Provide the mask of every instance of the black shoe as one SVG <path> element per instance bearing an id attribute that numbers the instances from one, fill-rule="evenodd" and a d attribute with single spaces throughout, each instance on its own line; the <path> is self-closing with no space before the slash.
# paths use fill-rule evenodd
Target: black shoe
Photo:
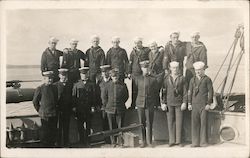
<path id="1" fill-rule="evenodd" d="M 190 146 L 194 148 L 195 147 L 199 147 L 199 145 L 195 145 L 193 144 Z"/>
<path id="2" fill-rule="evenodd" d="M 176 144 L 172 143 L 171 143 L 170 142 L 169 147 L 172 147 Z"/>
<path id="3" fill-rule="evenodd" d="M 180 147 L 184 147 L 184 144 L 181 143 L 177 143 L 174 145 L 178 145 Z"/>
<path id="4" fill-rule="evenodd" d="M 142 143 L 140 146 L 140 148 L 142 148 L 146 147 L 146 143 Z"/>
<path id="5" fill-rule="evenodd" d="M 209 145 L 207 144 L 201 144 L 200 147 L 207 147 Z"/>

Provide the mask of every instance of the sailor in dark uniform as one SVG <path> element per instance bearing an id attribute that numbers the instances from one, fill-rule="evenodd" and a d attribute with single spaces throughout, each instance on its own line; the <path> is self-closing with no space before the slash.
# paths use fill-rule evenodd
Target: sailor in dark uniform
<path id="1" fill-rule="evenodd" d="M 91 124 L 91 108 L 95 106 L 93 100 L 94 102 L 94 95 L 93 97 L 94 91 L 94 84 L 89 80 L 89 76 L 88 72 L 89 68 L 87 67 L 82 67 L 84 68 L 80 68 L 79 70 L 81 74 L 81 80 L 74 84 L 73 89 L 72 96 L 73 94 L 73 111 L 76 112 L 77 123 L 78 125 L 78 130 L 80 137 L 80 142 L 87 146 L 88 147 L 90 142 L 89 141 L 88 135 L 90 134 Z M 84 126 L 85 123 L 85 128 Z"/>
<path id="2" fill-rule="evenodd" d="M 164 62 L 164 68 L 167 70 L 169 70 L 169 63 L 173 61 L 175 61 L 179 62 L 179 68 L 180 74 L 183 74 L 183 64 L 184 58 L 186 55 L 186 43 L 179 40 L 179 37 L 180 33 L 178 32 L 172 32 L 170 36 L 171 41 L 168 42 L 165 47 Z"/>
<path id="3" fill-rule="evenodd" d="M 101 71 L 100 66 L 101 66 L 105 64 L 105 55 L 103 49 L 99 46 L 100 40 L 100 38 L 98 36 L 94 35 L 95 36 L 91 37 L 92 45 L 86 52 L 86 56 L 84 64 L 84 66 L 89 67 L 89 71 L 90 79 L 91 81 L 96 83 L 101 77 Z"/>
<path id="4" fill-rule="evenodd" d="M 168 124 L 169 138 L 169 147 L 176 145 L 183 146 L 183 145 L 181 141 L 182 128 L 183 112 L 186 108 L 187 106 L 187 86 L 185 78 L 179 73 L 179 63 L 174 61 L 170 63 L 170 74 L 164 77 L 164 79 L 162 89 L 163 102 L 162 106 L 162 110 L 166 111 Z"/>
<path id="5" fill-rule="evenodd" d="M 119 46 L 120 42 L 120 38 L 118 37 L 113 37 L 112 40 L 113 47 L 108 50 L 106 57 L 106 64 L 111 65 L 112 70 L 113 69 L 116 68 L 118 69 L 120 73 L 119 77 L 122 82 L 124 82 L 124 80 L 127 76 L 128 72 L 128 65 L 129 63 L 127 55 L 126 50 L 122 48 Z"/>
<path id="6" fill-rule="evenodd" d="M 135 83 L 136 78 L 141 75 L 142 75 L 142 71 L 139 63 L 142 61 L 147 60 L 149 60 L 149 54 L 150 50 L 148 47 L 144 47 L 142 44 L 142 38 L 138 37 L 137 36 L 134 40 L 135 46 L 132 51 L 130 55 L 129 61 L 128 78 L 132 78 L 132 101 L 130 109 L 134 109 L 136 105 L 135 105 L 137 93 L 137 86 Z"/>
<path id="7" fill-rule="evenodd" d="M 61 51 L 56 49 L 56 46 L 59 40 L 57 38 L 53 37 L 52 36 L 49 40 L 49 46 L 43 53 L 41 59 L 41 71 L 43 76 L 43 72 L 48 71 L 53 71 L 54 75 L 53 76 L 53 82 L 55 82 L 59 80 L 58 74 L 58 70 L 60 65 L 59 58 L 64 54 Z"/>
<path id="8" fill-rule="evenodd" d="M 38 113 L 40 118 L 41 118 L 41 134 L 42 132 L 41 139 L 42 147 L 55 147 L 56 140 L 57 136 L 57 97 L 58 95 L 56 86 L 53 85 L 53 71 L 45 71 L 44 73 L 43 71 L 44 82 L 43 84 L 36 88 L 33 98 L 33 103 L 35 108 Z"/>
<path id="9" fill-rule="evenodd" d="M 69 129 L 70 119 L 72 108 L 72 88 L 73 84 L 69 82 L 68 81 L 68 69 L 59 69 L 59 76 L 60 80 L 53 84 L 57 87 L 58 95 L 58 119 L 59 129 L 58 134 L 59 132 L 58 139 L 58 145 L 62 147 L 65 147 L 69 145 Z"/>
<path id="10" fill-rule="evenodd" d="M 74 83 L 75 83 L 80 79 L 80 75 L 79 68 L 80 68 L 82 64 L 81 63 L 86 58 L 84 53 L 81 50 L 77 49 L 77 46 L 79 41 L 75 39 L 71 39 L 70 42 L 70 48 L 66 49 L 68 50 L 68 53 L 66 53 L 66 50 L 63 54 L 63 59 L 61 68 L 65 68 L 69 69 L 68 76 L 69 82 Z"/>
<path id="11" fill-rule="evenodd" d="M 192 120 L 191 118 L 192 134 L 192 147 L 194 147 L 203 146 L 201 147 L 207 146 L 207 127 L 206 129 L 207 123 L 207 112 L 210 108 L 211 103 L 212 105 L 213 99 L 213 88 L 211 79 L 206 75 L 205 74 L 205 65 L 203 62 L 199 61 L 193 64 L 193 66 L 195 70 L 196 76 L 195 76 L 190 80 L 188 94 L 188 109 L 193 111 L 191 113 Z"/>
<path id="12" fill-rule="evenodd" d="M 140 63 L 143 74 L 139 76 L 136 80 L 136 84 L 138 85 L 138 94 L 136 100 L 136 104 L 138 113 L 139 121 L 143 126 L 142 131 L 142 142 L 141 147 L 146 147 L 144 146 L 148 145 L 152 147 L 152 139 L 153 133 L 152 133 L 154 114 L 154 106 L 158 106 L 160 105 L 158 92 L 159 90 L 159 85 L 156 77 L 152 75 L 149 74 L 149 68 L 148 70 L 149 65 L 149 61 L 141 61 Z"/>
<path id="13" fill-rule="evenodd" d="M 121 128 L 123 125 L 126 108 L 125 104 L 128 99 L 129 95 L 128 94 L 128 90 L 126 84 L 119 79 L 119 74 L 120 74 L 118 69 L 112 69 L 110 74 L 112 79 L 112 82 L 109 82 L 105 88 L 104 91 L 102 98 L 104 99 L 104 103 L 102 103 L 106 106 L 104 108 L 107 115 L 110 130 L 117 128 Z M 111 144 L 115 145 L 116 143 L 115 137 L 111 136 Z M 122 142 L 121 141 L 121 137 L 119 135 L 118 139 L 118 143 Z"/>
<path id="14" fill-rule="evenodd" d="M 104 93 L 103 95 L 105 89 L 109 83 L 110 82 L 112 82 L 110 76 L 109 72 L 111 69 L 110 65 L 104 65 L 100 67 L 102 72 L 102 79 L 101 79 L 99 84 L 100 92 L 100 96 L 104 97 Z M 104 131 L 109 130 L 108 120 L 107 117 L 107 113 L 105 111 L 105 106 L 106 108 L 105 102 L 105 98 L 101 98 L 102 104 L 102 109 L 101 107 L 102 113 L 102 123 L 103 129 Z M 109 138 L 105 138 L 105 142 L 109 144 L 110 142 L 110 138 L 108 137 Z"/>

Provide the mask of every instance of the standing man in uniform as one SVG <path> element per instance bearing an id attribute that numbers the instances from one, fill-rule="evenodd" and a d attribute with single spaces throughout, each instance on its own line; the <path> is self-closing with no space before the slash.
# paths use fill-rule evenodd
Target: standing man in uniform
<path id="1" fill-rule="evenodd" d="M 166 71 L 164 72 L 168 73 L 169 67 L 169 63 L 173 61 L 179 62 L 179 68 L 181 76 L 183 73 L 183 64 L 184 58 L 186 54 L 186 43 L 179 40 L 179 32 L 173 32 L 170 36 L 171 41 L 168 42 L 165 47 L 164 62 L 164 68 L 166 68 Z"/>
<path id="2" fill-rule="evenodd" d="M 169 147 L 171 147 L 175 145 L 183 146 L 181 139 L 182 129 L 183 112 L 182 111 L 186 109 L 187 105 L 187 86 L 185 78 L 179 73 L 179 63 L 174 61 L 170 63 L 170 74 L 164 77 L 164 79 L 162 89 L 163 102 L 162 107 L 162 111 L 166 111 L 168 124 L 169 138 Z"/>
<path id="3" fill-rule="evenodd" d="M 94 36 L 91 37 L 92 46 L 86 51 L 86 57 L 85 61 L 84 66 L 89 67 L 90 82 L 91 81 L 97 83 L 98 79 L 99 81 L 101 76 L 101 71 L 100 66 L 101 66 L 105 64 L 105 55 L 103 49 L 99 46 L 100 40 L 99 36 L 94 35 Z"/>
<path id="4" fill-rule="evenodd" d="M 58 122 L 59 126 L 58 145 L 62 147 L 65 147 L 69 145 L 69 129 L 70 119 L 72 108 L 72 90 L 73 84 L 68 81 L 68 69 L 59 69 L 59 76 L 60 80 L 53 84 L 57 87 L 58 95 Z"/>
<path id="5" fill-rule="evenodd" d="M 188 108 L 191 112 L 192 109 L 191 115 L 192 135 L 192 147 L 199 147 L 199 146 L 203 147 L 207 146 L 207 132 L 206 134 L 207 128 L 206 129 L 207 123 L 207 112 L 210 108 L 211 103 L 212 105 L 213 99 L 213 88 L 211 79 L 206 75 L 205 74 L 205 63 L 198 61 L 193 64 L 193 66 L 195 70 L 196 76 L 195 76 L 190 80 L 188 94 Z"/>
<path id="6" fill-rule="evenodd" d="M 65 53 L 64 51 L 63 57 L 62 68 L 65 68 L 69 70 L 68 75 L 69 82 L 74 83 L 76 83 L 80 78 L 80 74 L 79 69 L 81 66 L 81 62 L 86 59 L 85 55 L 81 50 L 77 49 L 77 46 L 79 41 L 75 39 L 71 39 L 70 42 L 70 48 L 66 49 L 68 50 L 68 53 Z"/>
<path id="7" fill-rule="evenodd" d="M 106 105 L 105 98 L 102 97 L 106 96 L 104 95 L 105 91 L 105 89 L 109 83 L 110 82 L 112 82 L 110 76 L 110 72 L 111 68 L 110 65 L 104 65 L 100 67 L 102 72 L 102 79 L 101 79 L 99 84 L 100 90 L 100 96 L 103 98 L 101 98 L 102 106 L 101 108 L 102 112 L 102 121 L 103 129 L 104 131 L 109 130 L 109 126 L 107 116 L 107 112 L 106 114 L 105 109 Z M 110 139 L 109 138 L 105 138 L 105 142 L 109 144 L 110 143 Z"/>
<path id="8" fill-rule="evenodd" d="M 143 125 L 142 130 L 142 142 L 141 147 L 144 147 L 148 145 L 152 147 L 152 133 L 154 114 L 154 106 L 159 106 L 160 104 L 158 97 L 159 97 L 158 93 L 159 89 L 159 85 L 156 77 L 149 74 L 149 61 L 147 60 L 145 61 L 141 61 L 140 63 L 142 71 L 142 75 L 138 76 L 136 83 L 138 86 L 138 94 L 136 100 L 136 104 L 138 113 L 139 123 Z"/>
<path id="9" fill-rule="evenodd" d="M 57 93 L 57 89 L 53 84 L 53 80 L 54 76 L 53 75 L 53 71 L 46 71 L 41 75 L 43 75 L 44 83 L 38 87 L 36 89 L 33 98 L 33 103 L 35 108 L 38 113 L 40 118 L 41 118 L 41 124 L 42 134 L 41 139 L 42 147 L 55 147 L 56 140 L 57 136 L 57 98 L 58 94 Z"/>
<path id="10" fill-rule="evenodd" d="M 192 77 L 195 76 L 195 71 L 193 66 L 193 62 L 194 63 L 198 61 L 202 61 L 205 65 L 205 68 L 208 68 L 207 63 L 207 50 L 205 46 L 202 42 L 199 41 L 200 37 L 200 33 L 198 32 L 196 32 L 191 35 L 191 42 L 187 42 L 186 47 L 187 58 L 186 65 L 186 77 L 187 83 L 189 83 Z"/>
<path id="11" fill-rule="evenodd" d="M 147 60 L 149 60 L 149 54 L 150 50 L 148 47 L 144 47 L 142 44 L 142 38 L 138 37 L 137 36 L 134 40 L 135 46 L 132 51 L 130 55 L 129 61 L 128 78 L 132 78 L 132 98 L 131 109 L 134 109 L 136 105 L 135 105 L 137 93 L 137 85 L 135 84 L 135 80 L 136 80 L 138 76 L 142 75 L 142 71 L 139 63 L 142 61 Z"/>
<path id="12" fill-rule="evenodd" d="M 53 71 L 54 75 L 53 76 L 53 82 L 55 82 L 59 80 L 58 73 L 59 65 L 60 67 L 59 57 L 63 55 L 63 53 L 59 50 L 56 49 L 56 46 L 59 40 L 57 38 L 53 37 L 51 37 L 48 42 L 49 46 L 50 47 L 46 48 L 42 55 L 41 60 L 41 71 L 43 76 L 43 72 L 49 71 Z"/>
<path id="13" fill-rule="evenodd" d="M 129 96 L 128 91 L 126 84 L 119 79 L 120 76 L 118 75 L 120 74 L 118 69 L 112 69 L 110 73 L 112 80 L 112 82 L 109 82 L 105 88 L 104 91 L 102 98 L 104 99 L 104 103 L 102 103 L 106 106 L 104 108 L 107 115 L 108 121 L 110 130 L 123 127 L 124 118 L 125 114 L 126 108 L 125 104 L 128 99 Z M 116 141 L 114 137 L 115 136 L 111 136 L 111 144 L 115 146 L 116 145 Z M 122 137 L 118 136 L 118 143 L 121 143 L 121 138 Z"/>
<path id="14" fill-rule="evenodd" d="M 89 147 L 90 139 L 89 141 L 88 135 L 90 134 L 91 122 L 91 109 L 95 106 L 94 103 L 94 85 L 89 79 L 89 75 L 88 73 L 89 69 L 88 67 L 84 67 L 79 69 L 79 70 L 81 74 L 81 80 L 74 84 L 73 89 L 72 96 L 73 94 L 73 111 L 77 113 L 76 114 L 78 130 L 80 137 L 80 142 Z M 84 126 L 85 123 L 85 128 Z"/>
<path id="15" fill-rule="evenodd" d="M 111 65 L 111 67 L 112 69 L 117 68 L 119 71 L 120 75 L 119 79 L 123 82 L 125 81 L 123 80 L 127 77 L 128 71 L 128 65 L 129 63 L 127 55 L 126 50 L 122 48 L 119 46 L 120 42 L 120 38 L 118 37 L 113 37 L 112 39 L 112 43 L 113 47 L 108 50 L 106 58 L 106 64 Z"/>

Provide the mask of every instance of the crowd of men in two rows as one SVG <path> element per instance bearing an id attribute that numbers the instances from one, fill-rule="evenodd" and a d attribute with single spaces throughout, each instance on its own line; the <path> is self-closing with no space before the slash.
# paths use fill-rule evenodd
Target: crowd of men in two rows
<path id="1" fill-rule="evenodd" d="M 70 48 L 65 48 L 62 52 L 56 49 L 58 39 L 52 37 L 49 41 L 49 47 L 43 52 L 41 60 L 41 70 L 45 82 L 36 89 L 33 100 L 34 106 L 41 118 L 42 132 L 42 136 L 41 141 L 45 147 L 52 147 L 56 144 L 62 146 L 67 146 L 69 143 L 69 131 L 70 117 L 73 111 L 77 120 L 78 130 L 81 143 L 88 145 L 90 142 L 88 137 L 91 127 L 91 116 L 93 111 L 98 108 L 102 110 L 103 130 L 109 130 L 122 127 L 126 110 L 125 104 L 129 97 L 127 85 L 124 83 L 124 79 L 128 78 L 132 80 L 132 103 L 130 109 L 136 108 L 138 113 L 139 123 L 143 125 L 142 130 L 142 140 L 141 147 L 152 146 L 152 128 L 155 107 L 161 106 L 162 110 L 166 112 L 169 132 L 169 146 L 178 145 L 182 146 L 183 142 L 181 136 L 182 129 L 183 111 L 187 109 L 191 111 L 192 147 L 207 146 L 206 133 L 207 112 L 213 100 L 213 93 L 212 80 L 204 73 L 207 66 L 207 51 L 205 45 L 199 41 L 200 36 L 198 32 L 191 35 L 191 42 L 185 42 L 179 41 L 179 32 L 173 32 L 170 36 L 170 40 L 165 47 L 159 47 L 156 42 L 149 43 L 149 47 L 143 47 L 142 38 L 134 38 L 135 45 L 128 59 L 126 50 L 119 46 L 120 37 L 112 37 L 112 46 L 105 55 L 103 49 L 99 46 L 100 38 L 94 35 L 91 40 L 92 45 L 85 53 L 77 48 L 78 41 L 73 38 L 70 42 Z M 105 141 L 115 144 L 120 139 L 115 137 L 111 137 Z M 185 56 L 187 57 L 185 65 L 187 71 L 183 72 L 184 67 L 183 63 Z M 84 61 L 84 66 L 81 66 L 81 61 Z"/>

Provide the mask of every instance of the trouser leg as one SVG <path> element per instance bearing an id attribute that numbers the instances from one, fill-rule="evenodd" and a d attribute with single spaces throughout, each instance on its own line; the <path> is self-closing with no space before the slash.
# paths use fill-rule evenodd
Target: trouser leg
<path id="1" fill-rule="evenodd" d="M 207 111 L 203 108 L 201 111 L 201 116 L 200 114 L 201 118 L 200 116 L 201 121 L 201 125 L 200 136 L 200 145 L 204 145 L 207 144 Z"/>
<path id="2" fill-rule="evenodd" d="M 111 130 L 115 128 L 113 123 L 114 121 L 114 114 L 107 113 L 108 122 L 109 126 L 110 131 Z M 114 136 L 110 136 L 111 144 L 115 144 Z"/>
<path id="3" fill-rule="evenodd" d="M 77 113 L 77 123 L 78 131 L 80 139 L 80 142 L 83 143 L 84 143 L 84 131 L 85 133 L 84 128 L 84 123 L 83 114 L 81 114 Z"/>
<path id="4" fill-rule="evenodd" d="M 117 128 L 119 128 L 123 127 L 124 115 L 123 113 L 118 113 L 120 114 L 116 114 L 116 120 Z M 117 140 L 119 145 L 123 144 L 122 139 L 122 137 L 121 132 L 118 136 L 118 140 Z"/>
<path id="5" fill-rule="evenodd" d="M 102 127 L 104 131 L 109 130 L 109 125 L 107 115 L 108 114 L 104 111 L 102 111 Z M 107 144 L 111 143 L 110 137 L 105 137 L 107 138 L 104 138 L 106 143 L 109 143 Z"/>
<path id="6" fill-rule="evenodd" d="M 200 143 L 199 137 L 200 139 L 200 113 L 198 108 L 197 107 L 193 107 L 192 114 L 191 113 L 192 117 L 192 126 L 191 124 L 192 128 L 192 145 L 197 146 L 201 145 L 200 144 L 199 141 Z"/>
<path id="7" fill-rule="evenodd" d="M 186 69 L 186 73 L 185 78 L 187 82 L 188 85 L 190 81 L 193 76 L 195 76 L 195 73 L 194 69 Z M 187 85 L 187 87 L 188 87 L 188 86 Z"/>
<path id="8" fill-rule="evenodd" d="M 86 141 L 86 144 L 89 145 L 90 141 L 89 137 L 87 136 L 89 136 L 91 132 L 90 133 L 91 125 L 92 125 L 91 122 L 91 116 L 92 115 L 89 114 L 85 115 L 84 120 L 86 124 L 85 134 L 84 137 Z"/>
<path id="9" fill-rule="evenodd" d="M 152 108 L 148 109 L 147 108 L 145 112 L 146 116 L 146 132 L 148 143 L 148 144 L 152 144 L 152 133 L 153 123 L 154 113 L 154 109 Z"/>
<path id="10" fill-rule="evenodd" d="M 134 76 L 132 79 L 132 99 L 131 108 L 135 108 L 136 104 L 136 100 L 138 92 L 137 86 L 135 81 L 136 79 Z"/>
<path id="11" fill-rule="evenodd" d="M 42 143 L 44 147 L 54 147 L 55 145 L 55 144 L 57 137 L 57 119 L 58 121 L 57 117 L 50 117 L 46 119 L 41 119 L 43 132 L 42 139 Z"/>
<path id="12" fill-rule="evenodd" d="M 63 141 L 64 145 L 65 145 L 69 144 L 69 131 L 70 117 L 70 113 L 64 113 L 63 116 Z"/>
<path id="13" fill-rule="evenodd" d="M 181 110 L 180 106 L 176 106 L 178 107 L 175 107 L 175 113 L 176 127 L 176 144 L 180 144 L 181 142 L 182 128 L 183 114 Z"/>
<path id="14" fill-rule="evenodd" d="M 142 141 L 145 145 L 146 143 L 146 124 L 145 113 L 145 109 L 143 108 L 139 108 L 137 109 L 138 113 L 139 123 L 143 125 L 141 129 L 142 137 Z"/>
<path id="15" fill-rule="evenodd" d="M 175 107 L 171 106 L 168 106 L 167 119 L 168 124 L 169 136 L 169 144 L 174 144 L 175 142 Z"/>

